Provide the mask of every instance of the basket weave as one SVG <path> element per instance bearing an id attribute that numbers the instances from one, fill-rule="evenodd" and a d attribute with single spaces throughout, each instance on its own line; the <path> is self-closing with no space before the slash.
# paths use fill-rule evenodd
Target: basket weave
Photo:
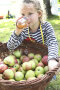
<path id="1" fill-rule="evenodd" d="M 38 78 L 34 80 L 28 81 L 29 80 L 23 81 L 14 81 L 2 80 L 1 78 L 0 83 L 0 90 L 45 90 L 45 88 L 51 79 L 52 79 L 53 75 L 55 75 L 56 71 L 59 69 L 60 65 L 60 62 L 55 69 L 47 72 L 42 78 Z M 37 53 L 41 54 L 42 58 L 43 56 L 48 54 L 48 48 L 44 45 L 40 44 L 36 42 L 27 41 L 29 42 L 25 41 L 23 41 L 21 45 L 16 49 L 14 50 L 20 49 L 18 50 L 22 50 L 23 54 L 27 55 L 28 53 L 32 52 L 36 54 Z M 0 43 L 0 58 L 4 59 L 4 57 L 9 56 L 7 55 L 12 54 L 13 51 L 9 51 L 7 48 L 6 43 Z"/>

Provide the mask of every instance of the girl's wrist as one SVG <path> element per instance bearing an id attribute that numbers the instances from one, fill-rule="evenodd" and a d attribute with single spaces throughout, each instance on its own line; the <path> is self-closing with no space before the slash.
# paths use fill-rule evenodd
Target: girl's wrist
<path id="1" fill-rule="evenodd" d="M 15 33 L 18 37 L 22 31 L 22 30 L 16 28 Z"/>

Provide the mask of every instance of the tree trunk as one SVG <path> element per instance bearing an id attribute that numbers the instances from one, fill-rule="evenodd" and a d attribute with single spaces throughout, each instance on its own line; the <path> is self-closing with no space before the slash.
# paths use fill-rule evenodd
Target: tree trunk
<path id="1" fill-rule="evenodd" d="M 50 0 L 44 0 L 44 2 L 46 6 L 47 15 L 51 15 L 51 11 Z"/>

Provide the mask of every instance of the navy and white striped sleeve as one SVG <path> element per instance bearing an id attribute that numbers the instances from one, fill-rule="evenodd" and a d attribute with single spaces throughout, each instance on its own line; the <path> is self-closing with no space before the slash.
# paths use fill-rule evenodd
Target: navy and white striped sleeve
<path id="1" fill-rule="evenodd" d="M 22 32 L 18 37 L 15 33 L 15 30 L 10 37 L 9 41 L 7 43 L 7 47 L 9 50 L 13 50 L 19 46 L 22 42 L 24 39 L 24 33 Z"/>
<path id="2" fill-rule="evenodd" d="M 54 30 L 52 26 L 49 22 L 46 22 L 46 40 L 48 47 L 48 60 L 55 58 L 55 60 L 58 56 L 58 45 L 55 35 Z"/>

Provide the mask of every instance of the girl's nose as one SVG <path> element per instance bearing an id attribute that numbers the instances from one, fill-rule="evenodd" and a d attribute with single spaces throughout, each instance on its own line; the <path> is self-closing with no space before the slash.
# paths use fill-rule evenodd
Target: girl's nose
<path id="1" fill-rule="evenodd" d="M 28 16 L 27 19 L 28 25 L 31 21 L 31 20 Z"/>

